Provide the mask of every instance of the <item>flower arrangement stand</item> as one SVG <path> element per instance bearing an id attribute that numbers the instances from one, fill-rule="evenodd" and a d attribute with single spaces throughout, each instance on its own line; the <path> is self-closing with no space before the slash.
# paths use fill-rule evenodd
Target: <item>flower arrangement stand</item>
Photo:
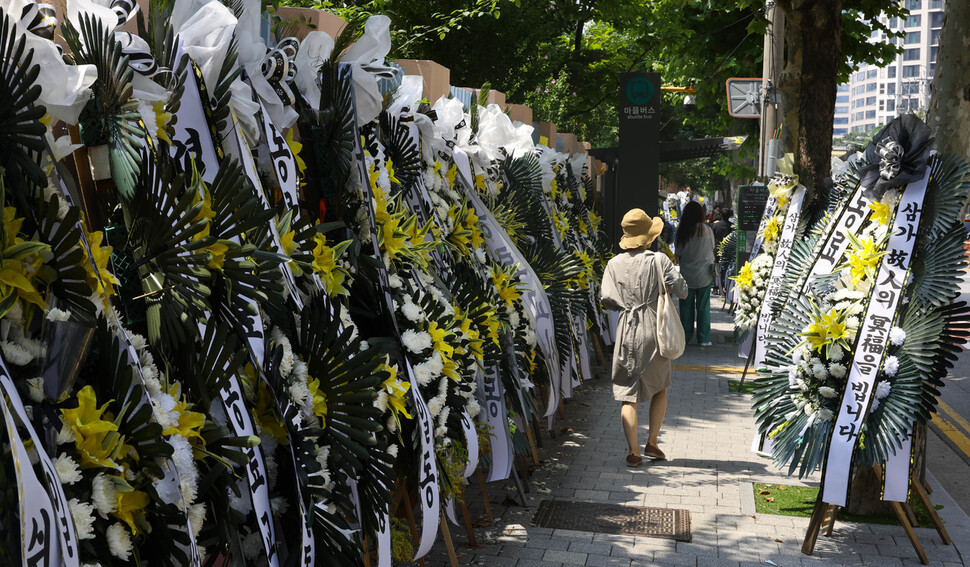
<path id="1" fill-rule="evenodd" d="M 839 508 L 840 507 L 822 502 L 820 493 L 811 517 L 806 535 L 802 547 L 802 553 L 812 555 L 819 533 L 824 530 L 825 536 L 831 536 Z M 906 502 L 888 502 L 891 506 L 920 560 L 924 564 L 928 564 L 929 560 L 923 547 L 919 540 L 914 528 L 917 523 L 916 518 L 911 506 Z M 952 541 L 924 487 L 923 483 L 915 473 L 911 480 L 912 490 L 926 509 L 935 528 L 944 544 L 949 545 Z M 882 477 L 881 467 L 877 465 L 876 470 L 877 476 Z"/>
<path id="2" fill-rule="evenodd" d="M 457 556 L 453 541 L 450 534 L 450 530 L 448 526 L 448 521 L 443 508 L 440 511 L 440 517 L 439 521 L 440 531 L 444 541 L 449 559 L 450 565 L 453 567 L 458 567 L 458 563 Z"/>
<path id="3" fill-rule="evenodd" d="M 749 368 L 754 356 L 755 350 L 755 346 L 756 345 L 752 344 L 748 354 L 742 374 L 737 387 L 737 392 L 742 392 L 744 384 Z M 757 330 L 752 330 L 755 332 Z"/>
<path id="4" fill-rule="evenodd" d="M 468 544 L 470 548 L 478 548 L 480 547 L 475 536 L 474 529 L 472 524 L 469 510 L 465 502 L 464 497 L 458 500 L 461 511 L 465 528 L 468 538 Z"/>
<path id="5" fill-rule="evenodd" d="M 406 487 L 406 483 L 403 478 L 399 478 L 397 484 L 393 501 L 392 510 L 397 508 L 396 507 L 403 502 L 408 520 L 412 538 L 412 541 L 416 544 L 419 542 L 417 529 L 413 511 Z M 425 567 L 425 563 L 424 558 L 419 558 L 417 562 L 421 567 Z"/>
<path id="6" fill-rule="evenodd" d="M 476 470 L 476 475 L 478 480 L 483 501 L 488 524 L 491 524 L 494 520 L 491 512 L 483 474 L 479 466 Z"/>

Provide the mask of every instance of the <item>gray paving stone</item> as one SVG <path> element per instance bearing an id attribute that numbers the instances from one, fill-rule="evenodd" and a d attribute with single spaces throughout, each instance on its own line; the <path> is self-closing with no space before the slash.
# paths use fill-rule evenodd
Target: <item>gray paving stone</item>
<path id="1" fill-rule="evenodd" d="M 543 557 L 543 561 L 548 561 L 571 565 L 585 565 L 589 554 L 575 552 L 556 550 L 551 549 L 546 551 Z"/>

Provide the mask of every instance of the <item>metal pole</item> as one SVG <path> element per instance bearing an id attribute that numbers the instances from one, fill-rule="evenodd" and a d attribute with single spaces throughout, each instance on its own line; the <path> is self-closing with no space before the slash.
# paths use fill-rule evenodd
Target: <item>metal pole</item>
<path id="1" fill-rule="evenodd" d="M 777 86 L 784 60 L 784 11 L 776 5 L 774 1 L 770 0 L 766 3 L 766 15 L 772 22 L 765 35 L 764 44 L 763 70 L 762 77 L 763 100 L 760 124 L 760 143 L 758 169 L 758 176 L 763 177 L 769 175 L 768 170 L 769 153 L 768 142 L 773 136 L 779 122 L 780 114 L 779 104 L 773 101 L 778 99 L 771 93 Z"/>

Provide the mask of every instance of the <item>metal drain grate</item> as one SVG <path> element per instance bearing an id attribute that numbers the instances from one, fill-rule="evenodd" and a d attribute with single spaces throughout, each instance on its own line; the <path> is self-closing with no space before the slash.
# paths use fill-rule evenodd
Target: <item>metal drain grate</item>
<path id="1" fill-rule="evenodd" d="M 556 529 L 563 529 L 619 535 L 638 535 L 687 542 L 692 541 L 690 512 L 686 510 L 648 507 L 638 507 L 610 504 L 553 500 L 542 500 L 532 522 L 534 526 Z"/>

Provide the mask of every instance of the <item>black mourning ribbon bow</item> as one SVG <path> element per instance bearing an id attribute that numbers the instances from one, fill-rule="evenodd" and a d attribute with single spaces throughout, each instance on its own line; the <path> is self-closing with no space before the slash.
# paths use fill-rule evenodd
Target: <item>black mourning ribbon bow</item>
<path id="1" fill-rule="evenodd" d="M 888 189 L 907 185 L 922 178 L 928 165 L 934 140 L 930 128 L 915 115 L 907 114 L 896 118 L 875 136 L 866 149 L 865 160 L 868 164 L 860 170 L 860 184 L 865 188 L 864 196 L 871 200 L 880 200 Z"/>

